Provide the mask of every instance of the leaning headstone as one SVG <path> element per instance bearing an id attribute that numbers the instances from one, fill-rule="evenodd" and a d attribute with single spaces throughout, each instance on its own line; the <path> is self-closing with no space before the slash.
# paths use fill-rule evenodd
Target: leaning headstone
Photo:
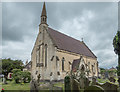
<path id="1" fill-rule="evenodd" d="M 95 85 L 91 86 L 90 86 L 86 88 L 85 88 L 84 92 L 104 92 L 104 89 L 102 87 Z"/>
<path id="2" fill-rule="evenodd" d="M 114 84 L 107 82 L 103 84 L 102 87 L 105 91 L 106 92 L 117 92 L 118 86 Z"/>
<path id="3" fill-rule="evenodd" d="M 85 85 L 85 82 L 84 78 L 80 78 L 80 82 L 79 83 L 80 89 L 84 89 Z"/>
<path id="4" fill-rule="evenodd" d="M 72 86 L 71 84 L 72 88 L 72 91 L 75 92 L 73 91 L 78 92 L 79 92 L 79 85 L 78 87 L 79 83 L 76 79 L 72 79 L 72 84 L 71 82 Z"/>
<path id="5" fill-rule="evenodd" d="M 85 87 L 88 87 L 90 83 L 90 82 L 88 78 L 85 78 L 84 85 L 85 83 Z"/>

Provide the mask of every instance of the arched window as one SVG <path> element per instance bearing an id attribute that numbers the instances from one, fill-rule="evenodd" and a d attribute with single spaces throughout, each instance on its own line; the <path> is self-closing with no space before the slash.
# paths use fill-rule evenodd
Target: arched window
<path id="1" fill-rule="evenodd" d="M 41 56 L 40 57 L 41 53 L 41 45 L 39 45 L 39 62 L 40 64 L 40 60 Z"/>
<path id="2" fill-rule="evenodd" d="M 88 67 L 90 71 L 90 62 L 88 62 Z"/>
<path id="3" fill-rule="evenodd" d="M 45 17 L 45 21 L 46 23 L 46 19 Z"/>
<path id="4" fill-rule="evenodd" d="M 85 70 L 85 68 L 83 64 L 81 67 L 81 71 L 84 72 Z"/>
<path id="5" fill-rule="evenodd" d="M 44 18 L 43 16 L 43 20 L 44 22 Z"/>
<path id="6" fill-rule="evenodd" d="M 38 67 L 39 59 L 39 46 L 37 46 L 36 51 L 36 67 Z"/>
<path id="7" fill-rule="evenodd" d="M 56 66 L 57 68 L 59 64 L 58 63 L 59 59 L 57 55 L 56 58 Z"/>
<path id="8" fill-rule="evenodd" d="M 45 44 L 45 67 L 47 67 L 47 44 Z"/>
<path id="9" fill-rule="evenodd" d="M 62 71 L 64 71 L 64 62 L 65 60 L 63 56 L 62 61 Z"/>

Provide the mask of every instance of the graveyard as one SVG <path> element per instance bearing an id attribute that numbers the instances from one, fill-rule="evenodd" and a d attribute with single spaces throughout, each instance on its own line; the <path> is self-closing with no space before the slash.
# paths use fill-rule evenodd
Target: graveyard
<path id="1" fill-rule="evenodd" d="M 113 75 L 115 76 L 110 77 L 110 78 L 104 75 L 103 76 L 103 72 L 99 78 L 94 78 L 90 79 L 86 77 L 86 74 L 78 69 L 76 72 L 71 71 L 71 73 L 66 76 L 64 80 L 65 81 L 61 81 L 55 82 L 54 81 L 48 82 L 44 82 L 42 81 L 40 82 L 33 80 L 32 79 L 30 83 L 18 83 L 16 84 L 14 80 L 7 80 L 6 83 L 3 83 L 1 79 L 0 83 L 2 84 L 2 88 L 5 90 L 23 90 L 23 89 L 28 91 L 29 90 L 35 90 L 35 92 L 40 91 L 40 92 L 46 90 L 44 91 L 55 90 L 59 90 L 61 92 L 71 91 L 71 92 L 75 91 L 84 92 L 89 92 L 91 90 L 91 91 L 95 90 L 95 92 L 99 92 L 97 91 L 100 90 L 100 92 L 105 92 L 103 91 L 107 92 L 111 91 L 112 92 L 119 92 L 119 84 L 117 80 L 118 80 L 117 76 Z M 35 86 L 36 84 L 36 88 Z M 89 91 L 87 91 L 88 89 Z"/>
<path id="2" fill-rule="evenodd" d="M 101 92 L 119 92 L 119 84 L 117 80 L 119 79 L 115 76 L 109 77 L 111 78 L 104 77 L 104 75 L 99 78 L 94 78 L 96 77 L 90 78 L 86 77 L 85 73 L 81 71 L 78 68 L 77 72 L 72 72 L 65 77 L 64 82 L 52 82 L 52 81 L 48 83 L 49 82 L 38 82 L 34 80 L 31 84 L 31 90 L 59 90 L 61 92 L 68 92 L 66 91 L 70 92 L 71 90 L 71 92 L 75 91 L 80 92 L 92 92 L 92 91 L 96 92 L 100 91 Z M 36 87 L 34 86 L 35 84 L 36 86 Z"/>

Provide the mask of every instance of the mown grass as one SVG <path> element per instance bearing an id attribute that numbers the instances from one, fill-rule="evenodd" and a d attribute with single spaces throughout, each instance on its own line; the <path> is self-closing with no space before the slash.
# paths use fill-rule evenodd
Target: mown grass
<path id="1" fill-rule="evenodd" d="M 25 91 L 29 92 L 30 88 L 30 83 L 24 83 L 22 86 L 21 83 L 17 84 L 16 84 L 14 80 L 12 81 L 7 81 L 7 84 L 3 84 L 2 82 L 2 88 L 7 91 L 8 89 L 9 91 L 12 90 L 10 91 L 15 90 L 18 92 L 18 90 L 22 91 L 20 90 L 27 90 Z M 54 86 L 58 87 L 62 87 L 64 91 L 64 84 L 59 82 L 57 83 L 55 83 Z M 44 92 L 44 90 L 40 90 L 40 92 Z M 43 84 L 42 81 L 41 84 Z M 49 90 L 49 89 L 48 88 L 48 90 Z"/>
<path id="2" fill-rule="evenodd" d="M 63 88 L 64 91 L 64 83 L 58 82 L 59 83 L 55 83 L 54 86 Z"/>
<path id="3" fill-rule="evenodd" d="M 2 88 L 5 90 L 30 90 L 30 83 L 18 84 L 15 83 L 15 81 L 7 81 L 8 84 L 2 84 Z"/>

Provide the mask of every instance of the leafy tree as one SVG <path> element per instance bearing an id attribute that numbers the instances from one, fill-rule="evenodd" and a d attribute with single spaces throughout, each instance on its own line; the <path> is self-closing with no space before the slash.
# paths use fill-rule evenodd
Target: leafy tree
<path id="1" fill-rule="evenodd" d="M 25 83 L 29 82 L 27 83 L 29 83 L 31 79 L 31 73 L 27 71 L 26 71 L 22 73 L 23 81 Z"/>
<path id="2" fill-rule="evenodd" d="M 118 63 L 117 72 L 119 85 L 120 87 L 120 32 L 119 30 L 113 40 L 113 45 L 115 53 L 118 55 Z"/>
<path id="3" fill-rule="evenodd" d="M 104 68 L 100 68 L 100 70 L 106 70 Z"/>
<path id="4" fill-rule="evenodd" d="M 25 83 L 30 82 L 31 78 L 31 76 L 30 72 L 24 71 L 26 72 L 19 70 L 21 69 L 14 69 L 12 70 L 13 74 L 13 77 L 16 83 L 24 82 Z"/>
<path id="5" fill-rule="evenodd" d="M 22 74 L 20 69 L 14 69 L 12 70 L 13 74 L 13 77 L 16 83 L 19 83 L 22 78 Z"/>
<path id="6" fill-rule="evenodd" d="M 23 67 L 23 62 L 20 60 L 12 60 L 9 58 L 7 59 L 2 59 L 2 72 L 6 77 L 10 71 L 11 72 L 13 69 L 21 69 L 22 71 Z"/>

